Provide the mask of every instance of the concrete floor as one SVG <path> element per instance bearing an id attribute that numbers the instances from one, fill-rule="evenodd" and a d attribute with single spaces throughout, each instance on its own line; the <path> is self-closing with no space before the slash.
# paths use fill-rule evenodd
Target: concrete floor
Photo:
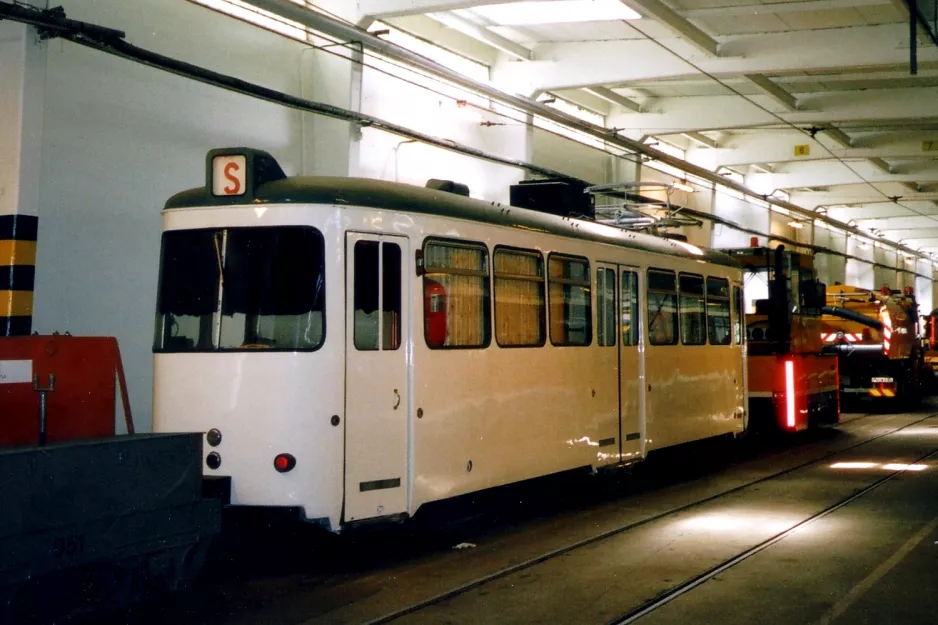
<path id="1" fill-rule="evenodd" d="M 881 465 L 913 462 L 938 449 L 938 417 L 919 421 L 936 410 L 928 405 L 916 414 L 848 416 L 837 431 L 814 437 L 797 437 L 784 445 L 760 449 L 732 462 L 714 462 L 706 450 L 654 459 L 630 478 L 608 482 L 601 488 L 551 505 L 551 498 L 530 494 L 534 511 L 453 530 L 430 542 L 411 535 L 346 539 L 333 544 L 328 558 L 320 558 L 322 551 L 295 554 L 290 566 L 255 569 L 241 561 L 242 574 L 213 574 L 193 591 L 118 615 L 107 622 L 260 623 L 362 623 L 374 620 L 521 562 L 788 469 L 786 473 L 567 552 L 397 619 L 396 623 L 612 623 L 652 599 L 800 523 L 892 473 Z M 811 523 L 636 621 L 643 623 L 903 623 L 934 622 L 938 598 L 931 585 L 938 552 L 938 454 L 920 472 L 905 471 L 851 503 Z M 833 462 L 864 462 L 876 465 L 868 468 L 831 468 Z M 473 548 L 452 550 L 458 542 L 472 542 Z M 856 443 L 884 433 L 882 437 L 850 450 Z M 390 556 L 382 551 L 389 541 L 396 545 Z"/>

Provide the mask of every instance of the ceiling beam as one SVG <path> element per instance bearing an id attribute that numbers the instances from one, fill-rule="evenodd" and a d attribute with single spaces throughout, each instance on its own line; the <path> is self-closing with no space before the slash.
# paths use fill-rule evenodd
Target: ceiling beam
<path id="1" fill-rule="evenodd" d="M 686 133 L 681 133 L 683 136 L 697 144 L 710 148 L 720 148 L 719 143 L 715 140 L 699 132 L 688 132 Z"/>
<path id="2" fill-rule="evenodd" d="M 925 235 L 933 234 L 938 235 L 938 227 L 891 227 L 887 224 L 881 228 L 876 228 L 882 232 L 887 232 L 901 236 L 905 233 L 919 233 Z M 924 237 L 909 237 L 909 240 L 923 240 L 930 237 L 926 236 Z"/>
<path id="3" fill-rule="evenodd" d="M 706 73 L 720 78 L 737 77 L 747 74 L 763 74 L 768 76 L 865 70 L 869 68 L 908 66 L 908 47 L 896 43 L 908 38 L 907 24 L 882 24 L 884 25 L 726 36 L 719 37 L 720 57 L 702 56 L 694 59 L 694 64 Z M 545 42 L 537 46 L 536 60 L 530 64 L 503 63 L 495 68 L 500 80 L 523 93 L 564 88 L 619 85 L 677 79 L 700 78 L 700 72 L 677 56 L 662 54 L 659 43 L 645 39 L 620 39 L 586 42 Z M 938 62 L 938 47 L 929 46 L 918 49 L 919 64 Z M 660 42 L 681 53 L 693 54 L 693 50 L 681 39 L 663 37 Z M 597 59 L 641 59 L 641 62 L 597 62 Z"/>
<path id="4" fill-rule="evenodd" d="M 485 5 L 503 3 L 505 0 L 358 0 L 360 20 L 370 20 L 411 15 L 471 8 Z"/>
<path id="5" fill-rule="evenodd" d="M 642 108 L 640 104 L 628 98 L 617 93 L 611 89 L 597 86 L 583 89 L 583 91 L 634 112 L 640 112 Z"/>
<path id="6" fill-rule="evenodd" d="M 887 174 L 893 174 L 893 169 L 884 159 L 877 157 L 867 158 L 866 160 L 877 169 Z"/>
<path id="7" fill-rule="evenodd" d="M 447 26 L 425 15 L 414 15 L 394 18 L 387 18 L 384 22 L 407 33 L 434 43 L 444 48 L 491 67 L 498 61 L 501 52 L 493 47 Z"/>
<path id="8" fill-rule="evenodd" d="M 613 105 L 607 100 L 598 97 L 583 90 L 577 89 L 575 90 L 559 90 L 551 93 L 562 99 L 569 101 L 583 108 L 605 116 L 609 115 Z"/>
<path id="9" fill-rule="evenodd" d="M 719 52 L 719 43 L 713 38 L 702 30 L 685 19 L 659 0 L 619 0 L 624 4 L 644 15 L 652 17 L 660 22 L 685 39 L 700 51 L 712 56 L 717 56 Z"/>
<path id="10" fill-rule="evenodd" d="M 754 163 L 750 165 L 750 167 L 760 173 L 771 174 L 775 173 L 774 168 L 767 164 L 759 163 Z"/>
<path id="11" fill-rule="evenodd" d="M 801 99 L 802 108 L 796 111 L 782 111 L 770 115 L 751 102 L 734 95 L 695 97 L 667 97 L 655 98 L 653 106 L 644 106 L 640 115 L 624 111 L 617 113 L 609 123 L 615 127 L 640 130 L 654 129 L 645 133 L 658 135 L 679 134 L 694 131 L 723 131 L 768 129 L 766 133 L 779 133 L 779 127 L 789 123 L 801 128 L 835 125 L 839 128 L 850 128 L 851 124 L 878 127 L 894 124 L 900 130 L 913 126 L 923 114 L 933 114 L 938 96 L 938 87 L 923 87 L 916 89 L 883 89 L 830 94 L 826 93 L 812 94 Z M 921 151 L 921 142 L 927 140 L 938 141 L 938 126 L 933 130 L 921 129 L 916 150 L 922 155 L 933 155 Z M 759 95 L 751 97 L 755 103 L 765 106 L 772 106 L 767 97 Z M 798 143 L 807 143 L 811 139 L 806 133 Z M 753 162 L 776 162 L 768 157 Z"/>
<path id="12" fill-rule="evenodd" d="M 794 192 L 799 189 L 823 187 L 829 189 L 862 185 L 867 188 L 851 189 L 858 197 L 858 202 L 861 198 L 872 197 L 880 199 L 884 196 L 910 196 L 909 189 L 901 184 L 905 182 L 921 184 L 924 179 L 931 182 L 938 178 L 938 171 L 927 174 L 908 175 L 886 174 L 864 161 L 851 163 L 849 168 L 835 161 L 806 163 L 804 167 L 799 167 L 792 171 L 790 166 L 786 166 L 783 171 L 776 170 L 773 179 L 773 186 Z M 917 194 L 923 194 L 927 191 L 919 190 Z M 928 191 L 929 196 L 938 195 Z M 876 188 L 868 186 L 873 184 Z"/>
<path id="13" fill-rule="evenodd" d="M 829 137 L 845 148 L 850 148 L 853 144 L 853 140 L 843 131 L 833 126 L 828 126 L 822 131 Z"/>
<path id="14" fill-rule="evenodd" d="M 890 2 L 905 22 L 908 22 L 910 17 L 910 12 L 908 6 L 904 0 L 890 0 Z M 923 24 L 916 19 L 917 32 L 918 30 L 919 39 L 930 40 L 929 33 Z"/>
<path id="15" fill-rule="evenodd" d="M 890 5 L 890 0 L 807 0 L 802 2 L 776 2 L 764 4 L 749 4 L 737 6 L 725 6 L 681 11 L 681 15 L 688 19 L 708 19 L 733 16 L 741 16 L 775 14 L 799 12 L 811 12 L 836 9 L 849 9 L 864 6 L 886 6 Z"/>
<path id="16" fill-rule="evenodd" d="M 920 186 L 917 182 L 905 181 L 898 183 L 903 187 L 915 193 L 918 193 L 922 190 Z"/>
<path id="17" fill-rule="evenodd" d="M 935 152 L 923 151 L 923 140 L 938 140 L 938 128 L 931 132 L 896 130 L 859 135 L 852 141 L 855 147 L 843 148 L 827 140 L 828 148 L 822 147 L 820 140 L 826 136 L 819 134 L 814 143 L 806 134 L 793 130 L 776 129 L 768 130 L 737 130 L 717 148 L 705 150 L 707 161 L 715 167 L 721 166 L 748 165 L 757 163 L 790 164 L 791 168 L 814 161 L 827 161 L 839 159 L 854 160 L 876 157 L 887 159 L 891 162 L 916 163 L 923 165 L 935 157 Z M 793 145 L 809 144 L 810 151 L 808 155 L 795 154 Z"/>
<path id="18" fill-rule="evenodd" d="M 788 110 L 793 111 L 798 109 L 798 103 L 796 98 L 787 91 L 777 85 L 763 74 L 745 74 L 744 77 L 764 93 Z"/>
<path id="19" fill-rule="evenodd" d="M 533 58 L 531 51 L 522 45 L 495 33 L 458 15 L 447 12 L 435 12 L 426 14 L 428 17 L 446 26 L 493 47 L 519 60 L 529 61 Z"/>
<path id="20" fill-rule="evenodd" d="M 895 201 L 885 198 L 867 185 L 856 184 L 851 186 L 839 186 L 832 190 L 821 192 L 807 192 L 792 190 L 790 201 L 811 209 L 821 206 L 829 207 L 843 205 L 851 208 L 881 206 L 888 207 L 890 211 L 906 210 L 912 207 L 919 212 L 929 212 L 935 210 L 930 201 L 938 197 L 928 198 L 917 197 L 909 199 L 902 199 L 902 193 L 896 193 L 900 198 Z M 829 214 L 845 221 L 847 216 L 836 214 L 830 209 Z"/>

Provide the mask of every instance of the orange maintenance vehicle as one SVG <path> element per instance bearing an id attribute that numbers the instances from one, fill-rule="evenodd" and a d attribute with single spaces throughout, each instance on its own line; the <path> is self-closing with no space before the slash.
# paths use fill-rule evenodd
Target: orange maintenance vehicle
<path id="1" fill-rule="evenodd" d="M 838 354 L 840 373 L 840 390 L 844 397 L 864 397 L 916 401 L 921 397 L 924 354 L 919 328 L 917 305 L 911 287 L 901 291 L 884 286 L 879 292 L 843 284 L 828 287 L 821 334 L 825 352 Z"/>
<path id="2" fill-rule="evenodd" d="M 825 285 L 817 280 L 812 256 L 788 251 L 781 245 L 773 249 L 758 247 L 724 250 L 743 265 L 746 272 L 744 285 L 748 349 L 749 423 L 754 430 L 772 429 L 786 431 L 796 431 L 819 425 L 839 422 L 838 361 L 836 355 L 824 353 L 820 336 L 822 308 L 825 302 Z"/>

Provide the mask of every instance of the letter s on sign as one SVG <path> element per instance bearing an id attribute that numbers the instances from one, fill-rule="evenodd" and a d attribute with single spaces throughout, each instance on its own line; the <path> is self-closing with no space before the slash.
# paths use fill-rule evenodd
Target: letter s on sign
<path id="1" fill-rule="evenodd" d="M 213 157 L 211 165 L 211 188 L 213 196 L 231 196 L 244 195 L 247 190 L 247 160 L 244 155 L 232 154 L 221 154 Z"/>
<path id="2" fill-rule="evenodd" d="M 224 187 L 224 192 L 227 194 L 238 194 L 241 189 L 240 181 L 234 176 L 233 172 L 237 172 L 240 168 L 238 164 L 234 162 L 230 162 L 224 166 L 224 172 L 225 178 L 233 184 Z"/>

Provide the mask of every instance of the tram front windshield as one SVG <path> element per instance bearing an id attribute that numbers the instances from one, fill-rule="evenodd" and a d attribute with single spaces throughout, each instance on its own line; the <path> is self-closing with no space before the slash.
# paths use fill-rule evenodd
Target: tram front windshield
<path id="1" fill-rule="evenodd" d="M 229 350 L 314 350 L 323 344 L 325 330 L 324 245 L 321 233 L 314 228 L 303 226 L 177 230 L 163 234 L 154 350 L 158 352 L 176 352 Z"/>

